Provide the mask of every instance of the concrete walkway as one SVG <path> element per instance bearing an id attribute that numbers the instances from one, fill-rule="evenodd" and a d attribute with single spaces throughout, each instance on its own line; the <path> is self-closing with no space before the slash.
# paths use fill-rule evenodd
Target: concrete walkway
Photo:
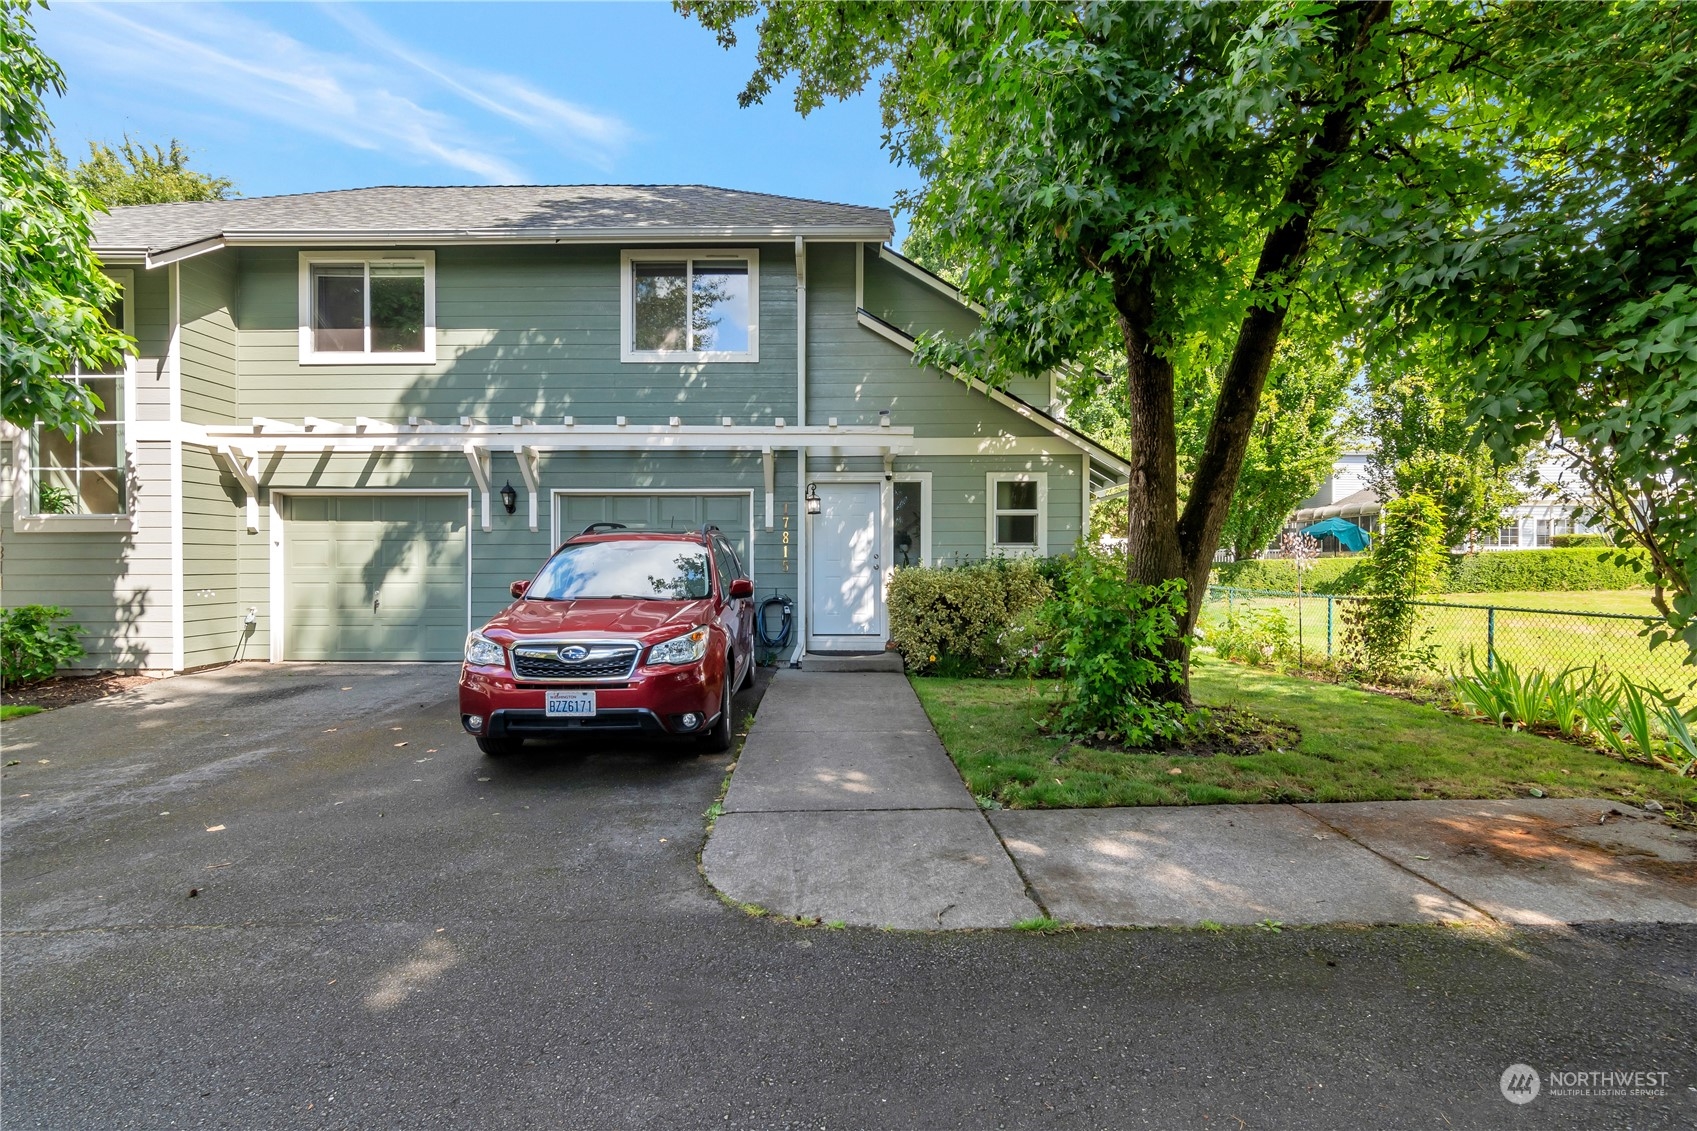
<path id="1" fill-rule="evenodd" d="M 1402 924 L 1456 922 L 1549 925 L 1590 921 L 1697 922 L 1697 837 L 1628 804 L 1604 800 L 1418 801 L 1343 804 L 1162 807 L 980 813 L 902 675 L 834 674 L 785 671 L 776 676 L 761 705 L 703 860 L 708 880 L 729 896 L 786 915 L 865 925 L 920 929 L 1006 926 L 1043 914 L 1068 923 L 1110 926 L 1193 926 L 1201 924 Z"/>
<path id="2" fill-rule="evenodd" d="M 892 673 L 826 673 L 786 670 L 776 676 L 761 702 L 702 861 L 710 883 L 730 897 L 784 914 L 853 924 L 921 929 L 1005 926 L 1040 915 L 1011 860 L 960 779 L 904 676 Z"/>

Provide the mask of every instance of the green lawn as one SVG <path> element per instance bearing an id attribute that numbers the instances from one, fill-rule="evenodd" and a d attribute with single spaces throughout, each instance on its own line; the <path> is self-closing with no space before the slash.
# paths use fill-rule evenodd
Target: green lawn
<path id="1" fill-rule="evenodd" d="M 1394 697 L 1274 674 L 1202 658 L 1193 665 L 1193 692 L 1202 704 L 1231 705 L 1299 727 L 1302 737 L 1296 748 L 1250 756 L 1168 756 L 1095 750 L 1045 735 L 1037 728 L 1053 685 L 1016 680 L 957 680 L 915 677 L 910 681 L 973 794 L 1012 808 L 1044 808 L 1266 802 L 1525 797 L 1534 786 L 1549 796 L 1599 796 L 1686 806 L 1697 802 L 1697 782 L 1554 740 L 1492 728 Z"/>
<path id="2" fill-rule="evenodd" d="M 31 705 L 0 705 L 0 721 L 25 717 L 41 712 L 43 708 Z"/>
<path id="3" fill-rule="evenodd" d="M 1427 598 L 1434 605 L 1487 606 L 1496 609 L 1421 607 L 1418 618 L 1436 649 L 1438 676 L 1465 664 L 1470 652 L 1483 658 L 1489 643 L 1496 653 L 1522 669 L 1541 668 L 1554 672 L 1573 666 L 1588 667 L 1595 662 L 1636 681 L 1687 695 L 1689 705 L 1697 704 L 1697 694 L 1689 690 L 1697 670 L 1681 663 L 1685 651 L 1668 645 L 1652 651 L 1641 633 L 1643 621 L 1560 615 L 1581 612 L 1656 616 L 1647 590 L 1612 591 L 1452 593 Z M 1324 656 L 1341 650 L 1343 600 L 1329 603 L 1324 596 L 1303 598 L 1300 620 L 1304 655 Z M 1235 609 L 1278 609 L 1284 614 L 1295 637 L 1299 619 L 1295 599 L 1275 597 L 1209 600 L 1200 618 L 1204 631 Z"/>

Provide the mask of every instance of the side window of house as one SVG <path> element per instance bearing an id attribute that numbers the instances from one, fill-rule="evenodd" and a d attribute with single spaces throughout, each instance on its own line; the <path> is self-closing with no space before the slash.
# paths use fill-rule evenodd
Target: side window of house
<path id="1" fill-rule="evenodd" d="M 753 250 L 702 252 L 625 251 L 621 260 L 621 358 L 625 361 L 758 361 L 758 253 Z"/>
<path id="2" fill-rule="evenodd" d="M 397 363 L 434 361 L 434 253 L 418 252 L 392 255 L 349 253 L 302 253 L 301 262 L 300 350 L 302 363 Z"/>
<path id="3" fill-rule="evenodd" d="M 95 417 L 99 427 L 72 435 L 37 425 L 34 433 L 33 486 L 35 513 L 46 515 L 126 515 L 129 506 L 123 409 L 129 370 L 128 357 L 118 364 L 103 368 L 74 365 L 64 379 L 88 392 L 101 403 Z M 124 289 L 105 313 L 110 326 L 133 335 L 130 294 L 133 277 L 114 274 Z"/>
<path id="4" fill-rule="evenodd" d="M 895 566 L 921 565 L 925 563 L 926 549 L 923 544 L 923 490 L 921 482 L 896 480 L 893 485 L 893 529 Z"/>
<path id="5" fill-rule="evenodd" d="M 989 554 L 1012 556 L 1046 553 L 1044 512 L 1046 504 L 1045 476 L 1038 474 L 990 475 L 988 484 L 989 506 Z"/>

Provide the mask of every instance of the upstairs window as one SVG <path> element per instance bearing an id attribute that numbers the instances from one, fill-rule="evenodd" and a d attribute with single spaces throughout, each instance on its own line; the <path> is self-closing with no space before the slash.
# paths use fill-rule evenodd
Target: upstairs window
<path id="1" fill-rule="evenodd" d="M 622 361 L 758 361 L 758 253 L 752 250 L 696 252 L 627 250 L 622 256 L 621 353 Z"/>
<path id="2" fill-rule="evenodd" d="M 300 353 L 303 364 L 388 364 L 434 362 L 434 255 L 430 251 L 404 254 L 352 253 L 301 254 Z"/>
<path id="3" fill-rule="evenodd" d="M 98 427 L 71 435 L 38 425 L 33 429 L 29 512 L 42 516 L 126 516 L 129 506 L 124 410 L 131 363 L 127 356 L 117 365 L 99 369 L 74 365 L 63 379 L 91 393 L 101 404 L 95 415 Z M 109 326 L 134 336 L 130 296 L 133 274 L 114 270 L 112 276 L 124 289 L 105 313 Z"/>

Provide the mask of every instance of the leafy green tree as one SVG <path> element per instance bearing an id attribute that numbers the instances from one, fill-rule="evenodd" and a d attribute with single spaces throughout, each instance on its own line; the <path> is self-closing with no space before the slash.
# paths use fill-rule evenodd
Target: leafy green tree
<path id="1" fill-rule="evenodd" d="M 1444 537 L 1449 546 L 1462 546 L 1499 525 L 1503 514 L 1519 502 L 1523 494 L 1515 484 L 1524 477 L 1524 455 L 1518 452 L 1512 462 L 1502 461 L 1480 441 L 1472 414 L 1475 397 L 1470 382 L 1441 364 L 1431 364 L 1431 351 L 1419 347 L 1390 347 L 1371 353 L 1365 364 L 1365 386 L 1359 407 L 1359 425 L 1371 444 L 1370 482 L 1386 498 L 1418 491 L 1432 496 L 1445 516 Z"/>
<path id="2" fill-rule="evenodd" d="M 963 284 L 988 310 L 979 331 L 966 341 L 926 340 L 918 359 L 997 381 L 1078 360 L 1108 346 L 1123 355 L 1131 435 L 1128 546 L 1132 579 L 1153 586 L 1174 578 L 1187 583 L 1188 607 L 1163 653 L 1182 660 L 1294 296 L 1340 247 L 1337 232 L 1376 232 L 1387 181 L 1457 193 L 1481 163 L 1454 139 L 1468 74 L 1482 56 L 1463 33 L 1483 15 L 1473 7 L 1385 2 L 1193 4 L 813 4 L 782 0 L 682 0 L 678 6 L 732 45 L 740 21 L 759 15 L 756 69 L 740 100 L 753 104 L 793 75 L 795 105 L 802 113 L 878 81 L 891 152 L 920 171 L 924 188 L 902 201 L 966 266 Z M 1176 376 L 1198 358 L 1220 360 L 1217 394 L 1181 506 Z M 1182 673 L 1158 692 L 1182 700 L 1189 693 Z"/>
<path id="3" fill-rule="evenodd" d="M 118 362 L 131 342 L 108 323 L 104 311 L 119 293 L 90 250 L 90 216 L 100 205 L 73 182 L 53 156 L 43 99 L 44 92 L 64 93 L 63 71 L 34 44 L 28 0 L 0 0 L 0 216 L 0 416 L 21 428 L 39 424 L 67 430 L 92 427 L 101 403 L 81 386 L 61 379 L 77 365 L 98 369 Z"/>
<path id="4" fill-rule="evenodd" d="M 117 147 L 94 141 L 89 141 L 89 155 L 71 171 L 75 183 L 108 208 L 127 205 L 188 201 L 224 200 L 234 195 L 232 180 L 203 173 L 189 168 L 189 158 L 178 139 L 171 139 L 168 148 L 137 143 L 127 135 Z"/>
<path id="5" fill-rule="evenodd" d="M 1380 302 L 1387 324 L 1441 327 L 1451 363 L 1473 384 L 1473 416 L 1484 440 L 1505 464 L 1530 444 L 1544 442 L 1567 456 L 1589 490 L 1588 504 L 1608 521 L 1617 545 L 1643 548 L 1656 583 L 1655 601 L 1697 657 L 1697 603 L 1690 586 L 1697 569 L 1697 216 L 1697 6 L 1650 3 L 1559 5 L 1513 3 L 1471 35 L 1494 64 L 1475 73 L 1476 98 L 1496 108 L 1515 161 L 1504 164 L 1489 196 L 1418 203 L 1389 190 L 1381 206 L 1402 223 L 1360 233 L 1386 269 Z"/>

